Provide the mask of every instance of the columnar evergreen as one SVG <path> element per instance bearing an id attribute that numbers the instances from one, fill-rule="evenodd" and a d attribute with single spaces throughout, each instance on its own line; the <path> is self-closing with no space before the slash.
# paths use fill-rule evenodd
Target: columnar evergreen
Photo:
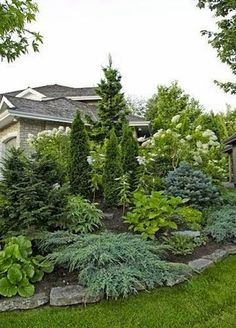
<path id="1" fill-rule="evenodd" d="M 69 173 L 71 190 L 73 194 L 79 194 L 86 197 L 89 193 L 88 183 L 90 176 L 90 170 L 89 165 L 87 161 L 89 154 L 89 146 L 87 133 L 85 129 L 85 126 L 80 116 L 80 112 L 77 112 L 76 116 L 73 122 L 71 128 L 70 141 L 70 166 Z"/>
<path id="2" fill-rule="evenodd" d="M 101 134 L 105 137 L 108 136 L 109 131 L 114 128 L 117 135 L 121 135 L 122 125 L 126 120 L 126 118 L 128 111 L 124 95 L 121 91 L 122 89 L 121 80 L 121 76 L 118 70 L 113 68 L 112 63 L 111 57 L 109 57 L 109 62 L 108 66 L 103 68 L 104 77 L 98 85 L 96 89 L 97 94 L 101 97 L 101 99 L 98 104 L 98 110 L 99 122 L 101 130 Z"/>
<path id="3" fill-rule="evenodd" d="M 130 178 L 131 191 L 132 189 L 133 191 L 135 184 L 135 179 L 137 171 L 138 165 L 137 159 L 138 153 L 138 143 L 135 137 L 134 137 L 132 129 L 127 125 L 129 124 L 124 124 L 123 127 L 122 131 L 121 150 L 121 157 L 123 173 L 125 174 L 129 174 Z"/>
<path id="4" fill-rule="evenodd" d="M 113 128 L 110 132 L 109 137 L 107 141 L 105 155 L 105 162 L 103 176 L 103 180 L 104 198 L 105 204 L 109 207 L 117 206 L 119 199 L 118 191 L 119 187 L 119 181 L 118 179 L 121 175 L 122 171 L 121 166 L 121 162 L 120 151 L 118 142 L 116 134 Z"/>

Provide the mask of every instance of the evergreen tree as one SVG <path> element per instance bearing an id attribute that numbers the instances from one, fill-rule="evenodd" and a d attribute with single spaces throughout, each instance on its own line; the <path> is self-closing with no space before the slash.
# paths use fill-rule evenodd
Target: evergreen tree
<path id="1" fill-rule="evenodd" d="M 119 187 L 119 179 L 121 175 L 122 171 L 121 166 L 121 160 L 119 147 L 117 137 L 113 128 L 110 132 L 109 137 L 106 144 L 105 159 L 104 169 L 103 176 L 103 183 L 104 199 L 105 203 L 108 207 L 112 207 L 117 205 L 119 201 L 119 197 L 118 193 Z"/>
<path id="2" fill-rule="evenodd" d="M 69 172 L 71 191 L 72 189 L 73 194 L 80 194 L 81 196 L 88 197 L 89 193 L 90 169 L 88 164 L 87 159 L 89 155 L 89 146 L 87 133 L 85 129 L 85 126 L 80 116 L 79 112 L 77 112 L 76 116 L 72 124 L 70 138 L 71 138 L 70 147 L 70 167 Z"/>
<path id="3" fill-rule="evenodd" d="M 67 188 L 62 187 L 62 182 L 61 171 L 57 164 L 52 160 L 38 157 L 27 160 L 21 150 L 13 148 L 3 162 L 1 188 L 1 195 L 5 201 L 0 207 L 1 217 L 3 220 L 2 224 L 3 231 L 19 231 L 19 229 L 27 229 L 31 227 L 42 228 L 50 227 L 55 228 L 59 225 L 67 203 Z"/>
<path id="4" fill-rule="evenodd" d="M 119 136 L 121 135 L 122 125 L 126 120 L 126 118 L 128 111 L 124 95 L 121 91 L 122 89 L 121 80 L 121 76 L 117 69 L 114 69 L 112 65 L 112 60 L 109 56 L 109 63 L 107 67 L 103 68 L 103 71 L 105 78 L 101 80 L 96 89 L 97 94 L 101 97 L 101 99 L 98 104 L 98 109 L 99 123 L 101 134 L 105 137 L 107 136 L 109 131 L 114 128 L 117 135 Z"/>
<path id="5" fill-rule="evenodd" d="M 134 138 L 132 129 L 127 125 L 129 124 L 124 124 L 123 127 L 122 131 L 121 150 L 121 158 L 123 173 L 125 174 L 129 174 L 130 178 L 131 191 L 135 189 L 135 183 L 138 166 L 137 158 L 138 154 L 138 143 L 136 139 L 137 138 Z"/>

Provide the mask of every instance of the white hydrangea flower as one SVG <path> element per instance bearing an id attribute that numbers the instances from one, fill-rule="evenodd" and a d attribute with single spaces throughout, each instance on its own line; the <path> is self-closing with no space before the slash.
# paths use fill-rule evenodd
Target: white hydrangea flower
<path id="1" fill-rule="evenodd" d="M 58 131 L 63 132 L 64 132 L 65 128 L 63 126 L 59 126 Z"/>
<path id="2" fill-rule="evenodd" d="M 163 133 L 163 129 L 159 129 L 153 136 L 155 138 L 161 137 L 159 136 Z"/>
<path id="3" fill-rule="evenodd" d="M 202 159 L 200 155 L 194 155 L 194 159 L 198 164 L 202 164 Z"/>
<path id="4" fill-rule="evenodd" d="M 178 123 L 180 119 L 180 115 L 175 115 L 171 120 L 172 123 Z"/>
<path id="5" fill-rule="evenodd" d="M 202 148 L 202 142 L 201 141 L 198 141 L 196 142 L 197 148 Z"/>
<path id="6" fill-rule="evenodd" d="M 186 138 L 186 140 L 191 141 L 193 137 L 191 135 L 187 135 Z"/>
<path id="7" fill-rule="evenodd" d="M 196 131 L 201 131 L 202 130 L 202 126 L 200 125 L 199 124 L 196 128 Z"/>
<path id="8" fill-rule="evenodd" d="M 56 134 L 58 130 L 57 128 L 54 128 L 50 131 L 52 131 L 52 134 Z"/>
<path id="9" fill-rule="evenodd" d="M 70 127 L 66 127 L 65 132 L 66 135 L 70 134 L 71 130 L 71 128 Z"/>
<path id="10" fill-rule="evenodd" d="M 146 162 L 146 158 L 143 156 L 137 156 L 136 158 L 139 165 L 144 165 Z"/>
<path id="11" fill-rule="evenodd" d="M 171 129 L 167 129 L 166 132 L 167 133 L 172 133 L 172 130 Z"/>
<path id="12" fill-rule="evenodd" d="M 87 156 L 87 161 L 89 165 L 92 165 L 94 162 L 94 160 L 92 156 Z"/>
<path id="13" fill-rule="evenodd" d="M 144 147 L 148 146 L 151 142 L 152 143 L 153 142 L 149 139 L 150 140 L 145 140 L 147 141 L 143 142 L 141 146 Z"/>

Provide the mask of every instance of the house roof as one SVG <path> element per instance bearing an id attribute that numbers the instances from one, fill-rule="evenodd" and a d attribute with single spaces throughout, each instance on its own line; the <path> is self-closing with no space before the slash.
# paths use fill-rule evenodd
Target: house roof
<path id="1" fill-rule="evenodd" d="M 58 120 L 68 122 L 72 121 L 75 114 L 78 109 L 83 117 L 89 116 L 93 120 L 97 122 L 98 118 L 96 105 L 89 105 L 85 103 L 79 101 L 75 101 L 62 97 L 43 101 L 39 101 L 23 98 L 16 97 L 5 95 L 5 97 L 10 103 L 13 107 L 9 108 L 9 112 L 14 115 L 19 116 L 25 115 L 25 117 L 30 116 L 46 118 L 57 121 Z M 140 123 L 145 122 L 144 118 L 134 115 L 129 115 L 128 118 L 129 122 L 133 122 Z"/>
<path id="2" fill-rule="evenodd" d="M 69 87 L 56 84 L 52 85 L 48 85 L 37 87 L 30 88 L 42 94 L 46 97 L 48 98 L 69 97 L 74 97 L 79 96 L 84 97 L 97 96 L 96 92 L 96 88 L 92 87 L 78 88 Z M 25 90 L 19 90 L 17 91 L 16 91 L 4 93 L 4 95 L 15 96 L 19 94 Z"/>
<path id="3" fill-rule="evenodd" d="M 236 143 L 236 133 L 234 133 L 234 134 L 229 137 L 229 138 L 224 141 L 225 144 L 228 145 L 232 145 Z"/>

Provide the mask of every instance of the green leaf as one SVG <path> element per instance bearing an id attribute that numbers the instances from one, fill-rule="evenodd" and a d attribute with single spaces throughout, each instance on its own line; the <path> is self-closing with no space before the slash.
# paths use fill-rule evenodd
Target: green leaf
<path id="1" fill-rule="evenodd" d="M 7 277 L 11 284 L 15 285 L 19 283 L 22 280 L 23 276 L 21 270 L 21 266 L 18 264 L 13 264 L 9 269 L 7 275 Z"/>
<path id="2" fill-rule="evenodd" d="M 31 285 L 27 279 L 23 279 L 19 286 L 18 287 L 18 292 L 21 297 L 29 297 L 33 296 L 35 291 L 35 287 L 32 284 Z"/>
<path id="3" fill-rule="evenodd" d="M 17 286 L 12 285 L 6 277 L 1 279 L 0 280 L 0 295 L 1 295 L 5 297 L 12 297 L 16 295 L 17 293 Z"/>
<path id="4" fill-rule="evenodd" d="M 35 270 L 34 266 L 32 264 L 28 263 L 27 263 L 23 265 L 22 269 L 26 276 L 26 277 L 31 278 L 34 276 Z"/>
<path id="5" fill-rule="evenodd" d="M 33 277 L 30 279 L 32 283 L 38 282 L 41 281 L 44 275 L 44 272 L 40 270 L 36 269 Z"/>

